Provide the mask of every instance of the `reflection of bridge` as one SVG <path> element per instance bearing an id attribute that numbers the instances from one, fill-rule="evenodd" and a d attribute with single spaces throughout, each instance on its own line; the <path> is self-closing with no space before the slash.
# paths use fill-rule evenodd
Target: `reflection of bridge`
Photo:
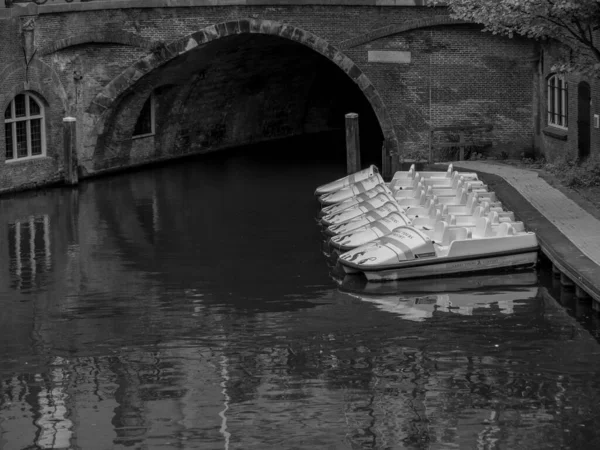
<path id="1" fill-rule="evenodd" d="M 360 113 L 364 158 L 380 164 L 382 143 L 386 160 L 391 154 L 408 156 L 426 148 L 429 128 L 461 122 L 494 123 L 494 141 L 511 141 L 517 150 L 529 144 L 531 136 L 531 42 L 519 39 L 506 39 L 481 33 L 478 27 L 450 20 L 444 8 L 423 7 L 423 0 L 356 0 L 344 1 L 315 0 L 280 3 L 276 0 L 215 0 L 115 0 L 96 2 L 51 0 L 42 5 L 22 1 L 0 10 L 0 50 L 5 57 L 0 64 L 0 109 L 11 111 L 21 92 L 27 91 L 44 106 L 42 131 L 31 131 L 30 140 L 40 140 L 44 158 L 28 153 L 26 137 L 9 126 L 0 142 L 3 156 L 8 145 L 21 149 L 13 159 L 22 158 L 25 167 L 18 171 L 11 166 L 0 166 L 0 189 L 53 181 L 62 176 L 63 149 L 62 118 L 73 115 L 77 120 L 79 175 L 84 175 L 199 152 L 308 133 L 342 131 L 344 113 L 352 111 Z M 36 163 L 25 164 L 27 158 L 36 159 Z"/>

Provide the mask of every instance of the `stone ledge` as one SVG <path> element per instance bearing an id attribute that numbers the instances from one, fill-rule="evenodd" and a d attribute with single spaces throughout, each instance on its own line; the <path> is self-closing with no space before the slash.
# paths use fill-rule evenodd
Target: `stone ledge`
<path id="1" fill-rule="evenodd" d="M 27 4 L 16 4 L 10 8 L 0 8 L 0 20 L 29 15 L 91 11 L 114 9 L 190 7 L 239 6 L 272 6 L 276 5 L 285 6 L 371 6 L 404 7 L 425 6 L 427 0 L 94 0 L 85 2 L 75 1 L 71 3 L 58 3 L 39 5 L 32 2 Z"/>
<path id="2" fill-rule="evenodd" d="M 542 130 L 543 134 L 556 139 L 559 140 L 567 141 L 568 139 L 568 130 L 559 129 L 554 127 L 548 126 Z"/>

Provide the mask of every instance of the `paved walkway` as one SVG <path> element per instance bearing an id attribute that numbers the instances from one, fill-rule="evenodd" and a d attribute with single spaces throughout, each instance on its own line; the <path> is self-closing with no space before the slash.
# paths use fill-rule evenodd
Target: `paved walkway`
<path id="1" fill-rule="evenodd" d="M 454 167 L 463 167 L 470 170 L 491 173 L 502 177 L 511 185 L 517 189 L 521 195 L 552 223 L 586 255 L 600 266 L 600 221 L 586 211 L 558 190 L 551 186 L 534 171 L 522 169 L 507 165 L 470 161 L 461 161 L 454 163 Z"/>
<path id="2" fill-rule="evenodd" d="M 482 180 L 491 185 L 491 189 L 496 191 L 500 200 L 520 218 L 531 229 L 538 235 L 542 249 L 558 267 L 596 299 L 600 302 L 600 220 L 589 213 L 574 201 L 539 177 L 537 172 L 499 163 L 470 161 L 453 162 L 454 167 L 459 170 L 478 172 Z M 502 190 L 502 183 L 491 180 L 494 176 L 502 179 L 515 190 L 506 187 Z M 518 198 L 517 192 L 528 204 Z M 486 176 L 493 182 L 488 183 Z"/>

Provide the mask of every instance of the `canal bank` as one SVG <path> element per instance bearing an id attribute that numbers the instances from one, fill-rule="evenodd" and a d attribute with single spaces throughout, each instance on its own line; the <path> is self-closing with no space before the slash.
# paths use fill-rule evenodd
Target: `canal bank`
<path id="1" fill-rule="evenodd" d="M 457 170 L 473 171 L 488 185 L 490 190 L 495 191 L 506 209 L 514 211 L 516 217 L 525 223 L 526 227 L 537 234 L 542 253 L 549 259 L 563 284 L 568 286 L 574 283 L 577 294 L 583 297 L 587 294 L 595 300 L 593 304 L 595 310 L 600 310 L 600 217 L 592 205 L 574 198 L 551 185 L 534 171 L 492 161 L 457 161 L 452 163 Z M 436 168 L 447 167 L 447 164 L 436 164 Z"/>

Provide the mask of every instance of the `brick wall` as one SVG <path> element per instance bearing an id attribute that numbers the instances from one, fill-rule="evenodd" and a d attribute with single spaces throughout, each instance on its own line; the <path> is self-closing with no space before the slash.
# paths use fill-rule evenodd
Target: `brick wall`
<path id="1" fill-rule="evenodd" d="M 399 127 L 398 132 L 407 152 L 418 152 L 427 147 L 429 125 L 433 127 L 460 124 L 492 123 L 494 127 L 493 136 L 497 146 L 517 154 L 531 146 L 532 68 L 529 59 L 532 53 L 532 43 L 523 39 L 506 39 L 482 33 L 478 27 L 460 25 L 439 27 L 407 32 L 363 46 L 374 49 L 397 49 L 411 52 L 411 63 L 380 71 L 381 83 L 387 87 L 386 103 Z M 366 58 L 357 51 L 356 58 L 361 62 Z"/>
<path id="2" fill-rule="evenodd" d="M 564 78 L 568 83 L 568 130 L 558 130 L 548 124 L 547 111 L 547 101 L 548 97 L 547 84 L 547 79 L 553 74 L 552 67 L 556 60 L 556 48 L 546 47 L 542 61 L 542 86 L 540 98 L 541 129 L 541 147 L 542 155 L 549 161 L 555 161 L 565 158 L 574 160 L 579 158 L 579 110 L 578 87 L 580 83 L 588 83 L 591 89 L 590 122 L 590 156 L 600 157 L 600 128 L 594 128 L 594 114 L 600 114 L 600 80 L 578 74 L 565 74 Z"/>
<path id="3" fill-rule="evenodd" d="M 427 149 L 427 127 L 451 123 L 489 121 L 494 124 L 494 140 L 518 152 L 531 143 L 531 66 L 523 58 L 531 52 L 531 42 L 496 37 L 469 26 L 450 25 L 414 30 L 370 40 L 344 48 L 344 43 L 389 26 L 445 16 L 444 9 L 420 7 L 300 6 L 278 6 L 274 5 L 102 10 L 38 15 L 35 26 L 36 45 L 47 52 L 38 58 L 52 76 L 35 75 L 40 86 L 52 79 L 54 95 L 43 96 L 48 103 L 47 117 L 55 131 L 48 139 L 48 153 L 55 165 L 37 177 L 48 180 L 60 175 L 62 141 L 60 120 L 67 114 L 78 117 L 79 157 L 84 174 L 170 157 L 190 152 L 203 151 L 307 132 L 315 132 L 339 127 L 339 116 L 347 108 L 364 108 L 365 100 L 351 90 L 356 85 L 339 82 L 350 78 L 311 49 L 296 47 L 276 36 L 247 42 L 246 35 L 214 41 L 179 57 L 140 79 L 134 89 L 124 90 L 118 101 L 111 105 L 106 122 L 87 112 L 93 99 L 112 80 L 146 54 L 156 43 L 175 41 L 213 24 L 237 18 L 266 19 L 286 23 L 307 31 L 340 48 L 368 78 L 380 97 L 373 106 L 388 113 L 402 153 Z M 131 140 L 131 131 L 143 103 L 152 90 L 157 93 L 157 136 Z M 20 43 L 19 19 L 9 19 L 0 24 L 0 51 L 19 59 Z M 403 49 L 411 52 L 411 64 L 369 63 L 366 52 L 375 49 Z M 17 186 L 25 182 L 18 173 L 9 176 L 10 167 L 0 158 L 1 186 Z M 5 86 L 0 87 L 0 107 L 6 104 L 23 78 L 22 71 L 7 94 Z M 324 80 L 335 80 L 335 88 L 323 89 Z M 4 155 L 4 137 L 0 134 L 0 152 Z M 0 72 L 7 68 L 5 60 L 0 61 Z M 373 132 L 374 142 L 382 136 Z M 64 91 L 64 99 L 55 93 Z"/>

